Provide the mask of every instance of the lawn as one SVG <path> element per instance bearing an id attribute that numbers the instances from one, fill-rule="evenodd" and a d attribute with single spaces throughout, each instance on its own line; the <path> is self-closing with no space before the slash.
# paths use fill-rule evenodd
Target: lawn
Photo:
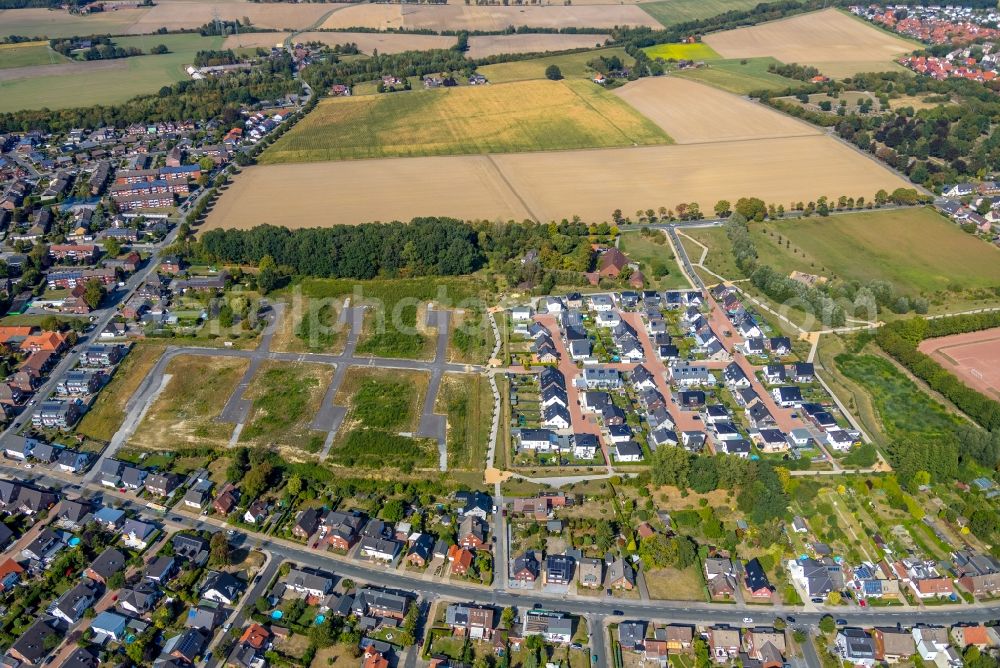
<path id="1" fill-rule="evenodd" d="M 737 266 L 732 255 L 732 245 L 724 229 L 720 227 L 711 228 L 690 228 L 682 231 L 679 236 L 687 252 L 692 265 L 697 264 L 703 251 L 699 243 L 707 247 L 708 253 L 704 261 L 704 266 L 713 272 L 722 276 L 727 279 L 738 279 L 743 277 L 742 273 Z M 703 272 L 703 279 L 710 284 L 717 283 L 719 279 Z"/>
<path id="2" fill-rule="evenodd" d="M 1000 286 L 1000 252 L 994 247 L 963 231 L 930 208 L 870 212 L 769 223 L 764 227 L 770 234 L 760 234 L 761 226 L 753 226 L 755 244 L 763 262 L 786 274 L 798 270 L 834 278 L 862 281 L 885 280 L 895 285 L 900 292 L 911 295 L 994 287 Z M 778 234 L 784 242 L 779 245 Z"/>
<path id="3" fill-rule="evenodd" d="M 146 51 L 158 44 L 165 44 L 171 52 L 161 55 L 146 55 L 110 61 L 94 61 L 78 64 L 92 69 L 48 76 L 37 76 L 0 82 L 0 112 L 47 107 L 53 109 L 101 104 L 119 103 L 137 95 L 156 92 L 162 87 L 187 78 L 184 68 L 191 63 L 196 51 L 221 48 L 223 38 L 187 34 L 183 35 L 159 35 L 120 38 L 115 40 L 119 46 L 136 46 Z"/>
<path id="4" fill-rule="evenodd" d="M 894 438 L 909 435 L 925 437 L 932 437 L 952 433 L 961 422 L 942 405 L 929 396 L 890 361 L 879 356 L 842 354 L 836 357 L 836 363 L 840 372 L 863 387 L 869 394 L 887 437 Z"/>
<path id="5" fill-rule="evenodd" d="M 660 290 L 680 288 L 689 289 L 690 285 L 681 271 L 665 234 L 657 232 L 655 236 L 647 237 L 637 232 L 630 232 L 621 235 L 619 247 L 629 258 L 638 262 L 649 287 Z M 664 243 L 655 243 L 660 239 Z"/>
<path id="6" fill-rule="evenodd" d="M 663 25 L 668 26 L 684 22 L 700 19 L 710 18 L 728 11 L 750 9 L 758 4 L 758 0 L 665 0 L 657 2 L 643 3 L 638 5 Z"/>
<path id="7" fill-rule="evenodd" d="M 669 43 L 665 44 L 659 44 L 642 49 L 651 59 L 676 60 L 698 60 L 719 59 L 720 57 L 709 45 L 701 43 Z"/>
<path id="8" fill-rule="evenodd" d="M 493 395 L 487 378 L 480 374 L 471 375 L 447 375 L 443 378 L 435 411 L 447 415 L 448 467 L 452 469 L 482 470 L 485 465 L 493 408 Z"/>
<path id="9" fill-rule="evenodd" d="M 261 156 L 264 164 L 369 158 L 494 153 L 659 144 L 671 142 L 665 133 L 622 100 L 593 83 L 582 81 L 528 81 L 499 85 L 458 87 L 371 96 L 327 99 Z"/>
<path id="10" fill-rule="evenodd" d="M 101 441 L 109 441 L 124 421 L 126 404 L 163 353 L 163 345 L 156 343 L 139 343 L 134 346 L 119 366 L 111 380 L 101 391 L 94 403 L 81 420 L 76 431 L 84 436 Z"/>
<path id="11" fill-rule="evenodd" d="M 557 65 L 566 79 L 571 79 L 584 77 L 589 79 L 595 71 L 586 64 L 601 56 L 608 57 L 617 56 L 628 66 L 634 65 L 634 60 L 621 48 L 608 48 L 574 53 L 549 56 L 539 58 L 487 65 L 479 68 L 478 71 L 489 79 L 492 84 L 545 78 L 545 70 L 550 65 Z"/>
<path id="12" fill-rule="evenodd" d="M 49 47 L 47 42 L 25 42 L 16 44 L 6 44 L 0 45 L 0 69 L 5 69 L 54 64 L 69 62 L 69 59 Z"/>
<path id="13" fill-rule="evenodd" d="M 712 60 L 703 67 L 680 70 L 672 73 L 677 76 L 705 83 L 739 95 L 745 95 L 753 91 L 761 90 L 778 91 L 802 85 L 802 83 L 767 71 L 770 64 L 781 64 L 770 56 L 744 59 L 726 59 Z"/>
<path id="14" fill-rule="evenodd" d="M 692 566 L 686 569 L 682 570 L 667 567 L 648 570 L 645 574 L 646 583 L 650 598 L 655 599 L 702 601 L 706 600 L 706 592 L 698 566 Z"/>
<path id="15" fill-rule="evenodd" d="M 170 361 L 165 372 L 171 378 L 148 411 L 143 421 L 129 442 L 134 445 L 153 449 L 177 447 L 181 443 L 189 445 L 226 445 L 234 425 L 215 421 L 249 365 L 248 359 L 223 357 L 181 356 Z"/>
<path id="16" fill-rule="evenodd" d="M 333 367 L 299 363 L 272 363 L 264 363 L 251 383 L 244 397 L 252 401 L 252 407 L 245 426 L 239 437 L 240 442 L 266 445 L 275 444 L 314 453 L 321 449 L 325 437 L 323 433 L 311 429 L 311 422 L 318 412 L 323 397 L 332 377 Z"/>

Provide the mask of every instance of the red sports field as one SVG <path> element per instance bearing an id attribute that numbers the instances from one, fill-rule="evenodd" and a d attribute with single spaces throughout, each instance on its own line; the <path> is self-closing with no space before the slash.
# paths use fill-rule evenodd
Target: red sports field
<path id="1" fill-rule="evenodd" d="M 986 330 L 925 340 L 920 343 L 919 350 L 933 358 L 971 387 L 989 396 L 1000 398 L 1000 328 Z"/>

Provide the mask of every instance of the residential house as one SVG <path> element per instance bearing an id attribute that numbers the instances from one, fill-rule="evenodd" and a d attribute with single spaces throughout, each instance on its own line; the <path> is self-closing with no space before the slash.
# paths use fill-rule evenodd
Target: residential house
<path id="1" fill-rule="evenodd" d="M 145 485 L 146 489 L 151 493 L 163 497 L 167 497 L 171 495 L 176 488 L 180 486 L 182 479 L 174 474 L 170 473 L 164 474 L 156 474 L 148 476 Z"/>
<path id="2" fill-rule="evenodd" d="M 567 644 L 571 641 L 573 633 L 573 626 L 572 619 L 559 613 L 536 610 L 530 610 L 524 613 L 522 631 L 522 636 L 539 635 L 546 641 L 552 643 Z"/>
<path id="3" fill-rule="evenodd" d="M 510 574 L 510 579 L 523 584 L 529 584 L 534 582 L 539 577 L 540 571 L 540 564 L 533 551 L 528 551 L 518 556 L 514 559 Z"/>
<path id="4" fill-rule="evenodd" d="M 106 586 L 109 579 L 118 573 L 123 572 L 126 564 L 126 557 L 114 547 L 108 547 L 98 556 L 84 572 L 87 577 Z"/>
<path id="5" fill-rule="evenodd" d="M 201 598 L 226 605 L 232 605 L 236 603 L 246 586 L 244 582 L 233 575 L 225 572 L 212 571 L 206 579 L 199 593 Z"/>
<path id="6" fill-rule="evenodd" d="M 741 646 L 740 631 L 736 629 L 725 626 L 712 626 L 708 632 L 708 642 L 711 655 L 718 662 L 723 663 L 733 659 L 738 655 Z"/>
<path id="7" fill-rule="evenodd" d="M 635 571 L 629 563 L 622 559 L 615 559 L 609 564 L 608 571 L 608 586 L 614 589 L 629 591 L 633 590 L 636 585 L 636 580 Z"/>
<path id="8" fill-rule="evenodd" d="M 99 597 L 97 588 L 91 580 L 84 580 L 62 594 L 50 607 L 50 614 L 62 620 L 68 625 L 72 625 L 81 619 L 85 611 L 93 605 Z"/>
<path id="9" fill-rule="evenodd" d="M 127 519 L 120 530 L 125 545 L 135 549 L 145 549 L 148 545 L 153 536 L 157 531 L 156 527 L 150 524 L 132 519 Z"/>
<path id="10" fill-rule="evenodd" d="M 455 631 L 474 640 L 490 640 L 493 634 L 495 613 L 492 608 L 478 605 L 451 604 L 447 607 L 445 623 Z"/>
<path id="11" fill-rule="evenodd" d="M 598 589 L 602 587 L 603 583 L 603 560 L 595 558 L 582 558 L 579 560 L 578 573 L 578 579 L 580 586 L 592 589 Z"/>
<path id="12" fill-rule="evenodd" d="M 874 627 L 872 631 L 872 637 L 875 653 L 875 659 L 880 662 L 889 663 L 895 663 L 906 660 L 914 654 L 916 650 L 914 639 L 911 633 L 896 627 Z"/>
<path id="13" fill-rule="evenodd" d="M 286 588 L 306 597 L 320 598 L 325 596 L 333 590 L 334 584 L 334 576 L 315 569 L 293 568 L 283 580 Z"/>
<path id="14" fill-rule="evenodd" d="M 855 666 L 864 666 L 871 667 L 876 663 L 875 646 L 872 638 L 862 629 L 850 627 L 841 629 L 837 634 L 834 645 L 841 658 Z"/>

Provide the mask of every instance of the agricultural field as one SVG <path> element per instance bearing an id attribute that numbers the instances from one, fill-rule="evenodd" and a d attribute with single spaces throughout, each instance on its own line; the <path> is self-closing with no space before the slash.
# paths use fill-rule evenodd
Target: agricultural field
<path id="1" fill-rule="evenodd" d="M 331 32 L 316 31 L 297 33 L 294 38 L 295 42 L 319 42 L 332 46 L 340 44 L 355 43 L 361 52 L 369 55 L 376 50 L 382 54 L 390 54 L 413 50 L 448 49 L 456 44 L 456 38 L 452 36 L 414 34 L 406 33 Z"/>
<path id="2" fill-rule="evenodd" d="M 521 6 L 449 4 L 443 5 L 383 4 L 366 4 L 351 4 L 331 13 L 321 25 L 321 29 L 346 30 L 353 28 L 370 28 L 379 30 L 406 29 L 501 31 L 512 25 L 545 28 L 585 27 L 592 28 L 610 28 L 622 25 L 660 27 L 658 22 L 636 5 L 527 5 Z"/>
<path id="3" fill-rule="evenodd" d="M 721 57 L 711 47 L 703 43 L 669 43 L 665 44 L 659 44 L 642 49 L 651 59 L 676 60 L 702 60 L 717 59 Z"/>
<path id="4" fill-rule="evenodd" d="M 222 47 L 226 49 L 241 49 L 270 48 L 282 44 L 293 33 L 285 32 L 267 32 L 263 33 L 242 33 L 226 37 Z"/>
<path id="5" fill-rule="evenodd" d="M 586 64 L 602 56 L 609 58 L 616 56 L 627 66 L 633 66 L 634 60 L 621 48 L 609 48 L 583 52 L 564 54 L 483 66 L 477 70 L 493 84 L 536 79 L 545 79 L 545 70 L 550 65 L 558 65 L 564 78 L 568 79 L 592 77 L 595 71 Z"/>
<path id="6" fill-rule="evenodd" d="M 609 220 L 614 208 L 630 211 L 665 206 L 671 209 L 681 202 L 698 202 L 707 210 L 719 199 L 735 200 L 751 194 L 770 202 L 810 201 L 823 194 L 872 197 L 878 189 L 893 190 L 910 184 L 866 157 L 826 136 L 801 136 L 751 141 L 579 151 L 562 151 L 301 164 L 255 166 L 245 169 L 215 206 L 202 229 L 233 227 L 249 228 L 264 223 L 297 227 L 324 224 L 352 224 L 376 220 L 409 220 L 415 216 L 442 215 L 468 218 L 556 220 L 575 215 L 594 221 Z"/>
<path id="7" fill-rule="evenodd" d="M 174 359 L 166 366 L 165 373 L 171 377 L 150 408 L 129 443 L 135 446 L 150 449 L 176 448 L 180 445 L 223 445 L 228 441 L 234 425 L 216 421 L 224 406 L 249 365 L 248 359 L 225 357 L 181 356 Z"/>
<path id="8" fill-rule="evenodd" d="M 773 222 L 766 225 L 768 234 L 754 234 L 754 239 L 762 262 L 785 274 L 795 270 L 835 278 L 863 281 L 884 280 L 894 284 L 900 292 L 911 296 L 1000 286 L 1000 250 L 963 231 L 932 209 L 928 208 L 876 211 L 817 218 Z M 751 230 L 758 232 L 766 226 L 753 225 Z"/>
<path id="9" fill-rule="evenodd" d="M 71 62 L 68 58 L 50 48 L 46 41 L 0 45 L 0 69 L 6 69 L 50 65 Z"/>
<path id="10" fill-rule="evenodd" d="M 656 231 L 656 237 L 647 237 L 640 233 L 629 233 L 621 234 L 619 248 L 631 259 L 638 262 L 641 270 L 650 288 L 659 290 L 678 289 L 691 287 L 677 263 L 666 235 Z M 657 243 L 661 238 L 663 243 Z"/>
<path id="11" fill-rule="evenodd" d="M 469 47 L 466 56 L 475 59 L 501 54 L 536 53 L 601 47 L 610 35 L 592 34 L 538 34 L 491 35 L 473 36 L 469 38 Z"/>
<path id="12" fill-rule="evenodd" d="M 814 66 L 826 75 L 835 78 L 847 77 L 859 72 L 897 70 L 902 69 L 893 63 L 894 58 L 921 47 L 920 45 L 891 35 L 836 9 L 827 9 L 753 26 L 706 35 L 703 41 L 725 58 L 746 58 L 770 56 L 786 63 L 796 63 Z"/>
<path id="13" fill-rule="evenodd" d="M 679 144 L 695 144 L 815 135 L 821 134 L 816 127 L 761 105 L 700 83 L 672 77 L 643 78 L 617 89 L 613 92 L 657 124 Z"/>
<path id="14" fill-rule="evenodd" d="M 689 68 L 672 72 L 672 76 L 702 82 L 742 96 L 758 90 L 780 91 L 799 86 L 801 82 L 778 75 L 768 71 L 768 66 L 779 63 L 775 58 L 765 57 L 763 58 L 733 59 L 713 60 L 698 68 Z"/>
<path id="15" fill-rule="evenodd" d="M 218 0 L 214 1 L 192 0 L 161 0 L 129 27 L 129 34 L 153 33 L 162 27 L 172 30 L 197 27 L 212 21 L 215 17 L 228 21 L 249 19 L 252 25 L 259 28 L 280 30 L 302 30 L 315 27 L 329 14 L 345 6 L 337 3 L 258 3 L 246 1 Z"/>
<path id="16" fill-rule="evenodd" d="M 529 81 L 500 85 L 448 88 L 407 93 L 327 99 L 261 156 L 261 164 L 371 158 L 592 148 L 670 143 L 668 136 L 626 104 L 598 86 L 584 81 Z"/>
<path id="17" fill-rule="evenodd" d="M 224 38 L 195 35 L 157 35 L 119 38 L 115 42 L 122 47 L 134 46 L 147 51 L 160 43 L 170 48 L 170 53 L 159 55 L 147 55 L 107 61 L 73 62 L 53 66 L 33 67 L 22 70 L 0 70 L 0 112 L 14 111 L 19 109 L 48 107 L 54 109 L 86 105 L 119 103 L 140 94 L 151 93 L 187 77 L 184 67 L 191 64 L 196 51 L 220 48 Z"/>
<path id="18" fill-rule="evenodd" d="M 751 9 L 759 3 L 755 0 L 661 0 L 638 5 L 664 26 L 668 26 L 689 21 L 714 17 L 726 11 Z"/>
<path id="19" fill-rule="evenodd" d="M 493 396 L 487 378 L 480 374 L 470 375 L 444 375 L 436 402 L 435 412 L 447 416 L 448 469 L 482 470 L 486 461 L 493 408 Z"/>
<path id="20" fill-rule="evenodd" d="M 299 455 L 303 452 L 318 453 L 323 444 L 325 433 L 311 429 L 311 423 L 320 409 L 324 394 L 332 379 L 333 367 L 300 363 L 270 362 L 264 364 L 252 380 L 244 397 L 252 401 L 252 407 L 244 428 L 239 437 L 239 442 L 254 445 L 278 445 L 286 454 Z"/>
<path id="21" fill-rule="evenodd" d="M 0 9 L 0 23 L 4 35 L 14 35 L 52 38 L 96 34 L 126 34 L 131 32 L 130 27 L 149 12 L 149 8 L 132 8 L 86 15 L 72 14 L 65 11 L 40 8 Z"/>

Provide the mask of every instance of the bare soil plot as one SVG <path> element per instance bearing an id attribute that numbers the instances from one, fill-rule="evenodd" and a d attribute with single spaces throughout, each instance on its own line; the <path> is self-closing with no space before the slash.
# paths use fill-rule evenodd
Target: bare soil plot
<path id="1" fill-rule="evenodd" d="M 622 25 L 660 27 L 658 22 L 637 6 L 607 5 L 496 6 L 474 5 L 356 4 L 334 11 L 320 27 L 327 29 L 346 29 L 361 27 L 383 30 L 393 28 L 501 31 L 512 25 L 551 28 L 577 27 L 606 28 Z"/>
<path id="2" fill-rule="evenodd" d="M 176 447 L 179 442 L 189 445 L 224 445 L 232 432 L 233 425 L 215 421 L 249 364 L 249 359 L 226 357 L 180 356 L 170 361 L 165 370 L 170 379 L 151 407 L 130 441 L 132 445 L 155 449 Z"/>
<path id="3" fill-rule="evenodd" d="M 470 58 L 481 58 L 501 54 L 534 53 L 601 47 L 610 36 L 595 34 L 515 34 L 513 35 L 491 35 L 470 37 L 467 55 Z"/>
<path id="4" fill-rule="evenodd" d="M 248 228 L 265 223 L 297 227 L 411 219 L 416 216 L 439 215 L 469 218 L 558 220 L 575 214 L 592 221 L 608 220 L 614 209 L 635 210 L 695 201 L 708 208 L 721 198 L 732 200 L 751 195 L 776 203 L 813 200 L 822 195 L 872 197 L 877 190 L 908 187 L 908 183 L 870 159 L 826 136 L 806 136 L 758 140 L 637 148 L 440 157 L 260 166 L 248 167 L 216 205 L 203 229 L 222 227 Z"/>
<path id="5" fill-rule="evenodd" d="M 703 40 L 725 58 L 744 58 L 770 56 L 787 63 L 793 62 L 815 66 L 829 76 L 840 77 L 864 71 L 896 69 L 892 62 L 894 58 L 918 48 L 912 43 L 898 38 L 834 9 L 820 11 L 753 26 L 707 35 Z"/>
<path id="6" fill-rule="evenodd" d="M 1000 398 L 1000 327 L 976 332 L 966 333 L 925 340 L 919 344 L 918 349 L 923 353 L 932 357 L 959 378 L 970 387 L 995 398 Z"/>
<path id="7" fill-rule="evenodd" d="M 456 38 L 451 36 L 398 33 L 333 32 L 310 31 L 298 34 L 295 38 L 296 42 L 308 42 L 317 41 L 331 46 L 339 44 L 355 43 L 361 52 L 370 55 L 376 48 L 379 53 L 391 54 L 414 50 L 447 49 L 456 44 Z"/>
<path id="8" fill-rule="evenodd" d="M 228 49 L 247 48 L 269 48 L 283 43 L 291 33 L 285 32 L 277 32 L 275 33 L 268 32 L 264 33 L 243 33 L 227 37 L 222 48 Z"/>
<path id="9" fill-rule="evenodd" d="M 679 144 L 686 144 L 813 135 L 820 135 L 820 130 L 809 124 L 740 97 L 697 82 L 673 77 L 651 77 L 632 82 L 613 92 L 656 123 Z"/>
<path id="10" fill-rule="evenodd" d="M 343 6 L 333 3 L 298 3 L 208 2 L 193 0 L 162 0 L 130 26 L 129 33 L 150 33 L 164 27 L 171 30 L 197 27 L 213 20 L 216 16 L 223 20 L 242 20 L 249 17 L 252 25 L 262 28 L 272 28 L 280 30 L 291 30 L 311 28 L 327 14 Z"/>

